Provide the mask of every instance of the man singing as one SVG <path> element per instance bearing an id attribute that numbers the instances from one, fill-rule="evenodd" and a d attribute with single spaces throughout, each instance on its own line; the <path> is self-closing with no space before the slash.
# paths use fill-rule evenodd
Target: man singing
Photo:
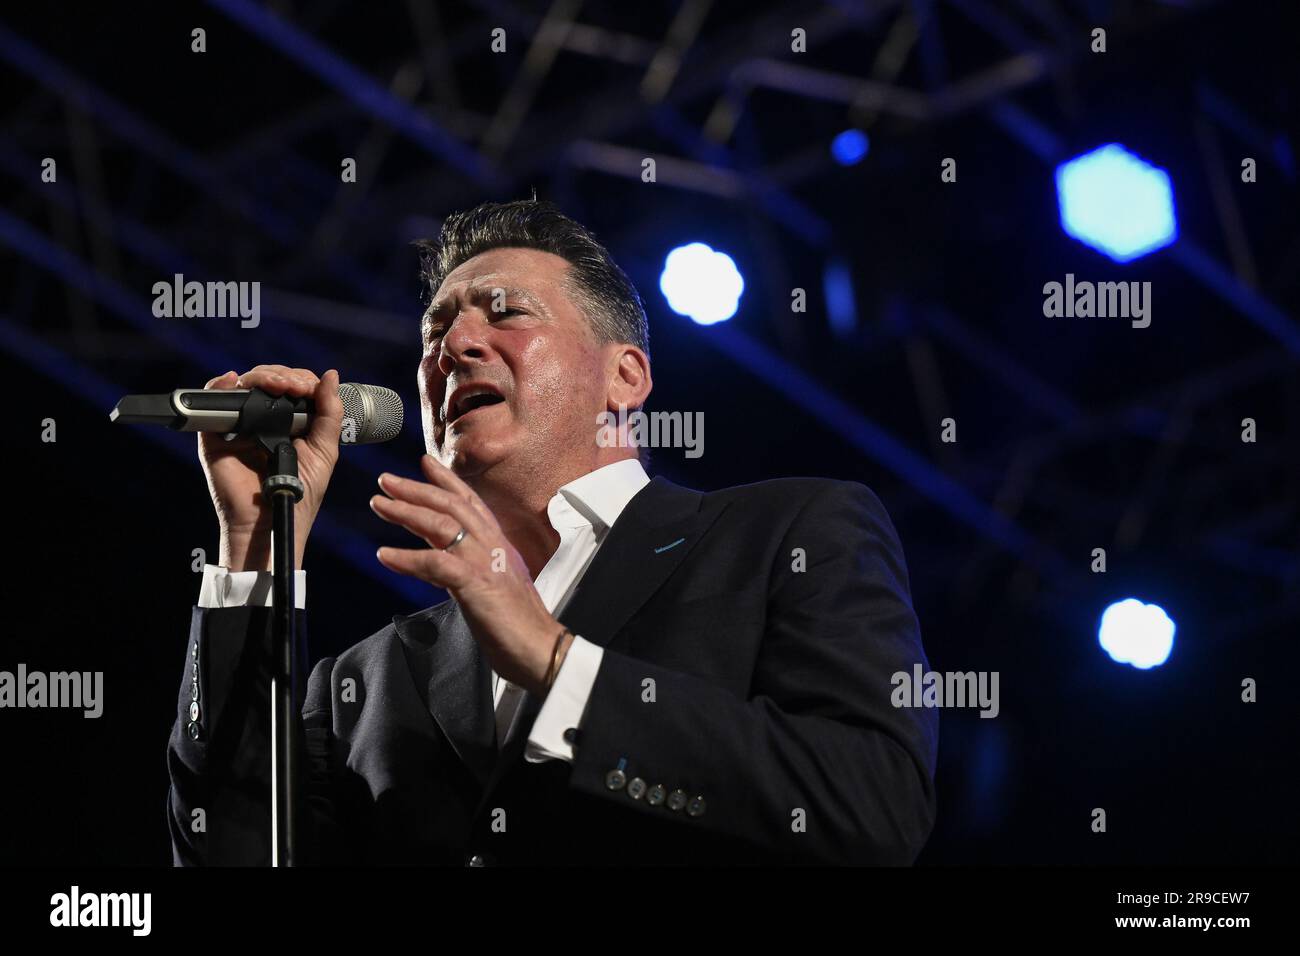
<path id="1" fill-rule="evenodd" d="M 418 381 L 426 446 L 418 480 L 381 474 L 373 512 L 413 534 L 415 547 L 378 549 L 384 567 L 447 590 L 450 600 L 393 622 L 311 672 L 301 709 L 307 800 L 302 854 L 308 862 L 403 864 L 911 864 L 934 824 L 937 717 L 932 710 L 891 705 L 892 675 L 927 667 L 898 535 L 877 497 L 862 483 L 811 478 L 773 480 L 705 493 L 648 476 L 626 431 L 599 433 L 607 414 L 641 407 L 652 390 L 646 315 L 635 287 L 591 234 L 545 202 L 484 204 L 449 217 L 423 259 L 431 300 L 424 314 Z M 168 745 L 170 830 L 176 864 L 266 864 L 270 858 L 270 514 L 260 495 L 262 455 L 250 442 L 202 433 L 198 448 L 220 525 L 220 567 L 207 566 L 191 625 L 178 717 Z M 295 513 L 297 568 L 337 458 L 342 415 L 337 373 L 261 365 L 207 383 L 313 398 L 318 412 L 308 436 L 295 440 L 305 494 Z M 298 608 L 305 608 L 305 573 L 298 570 Z"/>

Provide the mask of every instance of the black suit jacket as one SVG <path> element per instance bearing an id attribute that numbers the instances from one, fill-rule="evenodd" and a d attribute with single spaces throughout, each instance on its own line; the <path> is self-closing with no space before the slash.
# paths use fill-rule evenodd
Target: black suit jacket
<path id="1" fill-rule="evenodd" d="M 560 618 L 574 633 L 604 647 L 603 659 L 575 740 L 575 760 L 527 763 L 523 747 L 541 703 L 526 694 L 501 750 L 496 747 L 489 669 L 454 600 L 402 616 L 340 656 L 319 660 L 308 681 L 302 711 L 309 807 L 304 828 L 307 860 L 325 863 L 552 864 L 646 864 L 765 863 L 910 864 L 933 827 L 938 712 L 891 706 L 891 675 L 926 662 L 899 539 L 879 499 L 861 483 L 820 479 L 777 479 L 703 494 L 656 477 L 633 498 L 610 531 Z M 194 609 L 177 722 L 169 739 L 169 823 L 176 864 L 266 864 L 269 860 L 269 608 Z M 189 720 L 197 682 L 200 720 Z"/>

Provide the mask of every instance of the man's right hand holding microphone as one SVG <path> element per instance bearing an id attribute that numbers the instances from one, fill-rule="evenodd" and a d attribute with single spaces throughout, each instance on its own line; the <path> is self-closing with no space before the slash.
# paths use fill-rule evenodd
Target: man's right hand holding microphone
<path id="1" fill-rule="evenodd" d="M 228 442 L 223 434 L 203 432 L 198 435 L 198 451 L 220 527 L 220 565 L 232 571 L 266 571 L 271 569 L 271 506 L 261 493 L 266 453 L 254 438 L 240 436 Z M 314 399 L 315 411 L 307 436 L 293 439 L 304 496 L 294 507 L 295 567 L 301 570 L 306 543 L 338 458 L 344 406 L 339 394 L 338 370 L 328 370 L 322 378 L 309 370 L 278 365 L 259 365 L 240 375 L 232 370 L 207 382 L 204 389 L 260 389 L 271 395 Z"/>

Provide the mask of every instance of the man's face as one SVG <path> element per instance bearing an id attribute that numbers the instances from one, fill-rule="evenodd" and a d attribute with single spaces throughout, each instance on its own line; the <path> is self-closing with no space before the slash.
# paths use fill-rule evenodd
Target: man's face
<path id="1" fill-rule="evenodd" d="M 516 464 L 546 464 L 595 444 L 596 416 L 606 408 L 606 384 L 602 349 L 595 341 L 588 322 L 571 299 L 563 281 L 570 265 L 559 256 L 531 249 L 501 247 L 472 257 L 449 274 L 437 291 L 422 323 L 423 352 L 418 379 L 427 452 L 464 477 L 480 474 L 500 462 L 514 459 Z M 455 397 L 463 386 L 480 384 L 492 386 L 500 398 L 461 400 Z"/>

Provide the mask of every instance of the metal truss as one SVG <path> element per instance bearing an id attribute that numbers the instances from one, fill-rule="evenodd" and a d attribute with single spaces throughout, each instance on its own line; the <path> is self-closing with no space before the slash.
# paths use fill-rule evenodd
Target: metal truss
<path id="1" fill-rule="evenodd" d="M 946 124 L 974 120 L 1049 165 L 1065 156 L 1057 125 L 1069 114 L 1088 24 L 1106 26 L 1112 38 L 1144 38 L 1214 3 L 1106 3 L 1059 0 L 853 0 L 760 4 L 686 0 L 649 11 L 645 27 L 606 26 L 605 3 L 553 0 L 544 7 L 497 0 L 455 5 L 407 0 L 409 28 L 377 62 L 356 62 L 320 37 L 339 8 L 305 5 L 294 15 L 245 0 L 209 0 L 209 7 L 321 85 L 316 99 L 212 153 L 201 155 L 27 36 L 0 24 L 0 63 L 25 81 L 29 97 L 7 116 L 0 159 L 14 198 L 0 214 L 0 242 L 32 266 L 0 327 L 0 344 L 57 377 L 82 376 L 103 354 L 133 352 L 146 367 L 162 347 L 209 375 L 249 362 L 249 346 L 227 328 L 161 331 L 122 280 L 130 265 L 197 275 L 228 268 L 213 230 L 235 221 L 267 283 L 268 340 L 321 367 L 333 364 L 313 328 L 349 335 L 358 345 L 356 375 L 387 372 L 386 353 L 406 339 L 413 273 L 401 239 L 437 228 L 437 215 L 484 199 L 517 197 L 541 182 L 560 195 L 581 173 L 638 182 L 642 157 L 655 155 L 660 185 L 755 210 L 769 251 L 788 243 L 828 259 L 837 243 L 829 215 L 804 188 L 831 169 L 824 145 L 838 130 L 817 119 L 778 156 L 756 148 L 749 123 L 758 108 L 775 101 L 827 105 L 841 127 L 853 124 L 905 147 Z M 1295 269 L 1262 276 L 1248 217 L 1222 178 L 1225 143 L 1245 143 L 1294 188 L 1296 163 L 1285 138 L 1207 79 L 1197 91 L 1197 143 L 1221 235 L 1185 237 L 1166 254 L 1191 279 L 1263 332 L 1275 347 L 1200 370 L 1183 381 L 1097 410 L 1032 369 L 950 302 L 909 301 L 897 333 L 881 342 L 910 364 L 919 402 L 944 393 L 936 354 L 952 354 L 1040 412 L 1042 426 L 1032 435 L 949 460 L 913 449 L 789 360 L 736 329 L 705 338 L 727 359 L 808 409 L 833 407 L 835 427 L 856 450 L 893 474 L 915 494 L 901 509 L 936 508 L 977 531 L 987 546 L 966 557 L 964 579 L 972 590 L 1008 559 L 1051 584 L 1042 594 L 1057 595 L 1082 585 L 1087 558 L 1062 553 L 1030 530 L 1035 512 L 1055 509 L 1088 519 L 1092 535 L 1126 549 L 1139 545 L 1178 468 L 1195 476 L 1180 504 L 1192 548 L 1226 573 L 1265 576 L 1295 590 L 1300 562 L 1277 538 L 1294 534 L 1300 503 L 1295 483 L 1273 500 L 1244 503 L 1227 519 L 1204 508 L 1212 489 L 1242 480 L 1227 446 L 1188 427 L 1194 416 L 1242 388 L 1283 387 L 1300 354 L 1300 326 L 1279 302 Z M 130 151 L 140 170 L 131 194 L 146 202 L 155 176 L 183 185 L 192 199 L 182 228 L 164 236 L 102 190 L 102 153 L 109 143 Z M 1124 498 L 1090 493 L 1067 473 L 1065 457 L 1119 437 L 1144 443 L 1143 481 Z M 527 46 L 492 110 L 468 107 L 466 66 L 482 60 L 487 28 L 500 25 Z M 20 307 L 42 277 L 69 289 L 69 329 L 40 329 L 41 349 Z M 568 98 L 550 96 L 548 79 L 574 58 L 616 67 L 621 81 Z M 344 127 L 362 173 L 356 188 L 338 190 L 337 170 L 320 163 L 306 142 Z M 32 175 L 44 146 L 75 156 L 77 187 L 40 185 Z M 862 47 L 861 70 L 817 67 L 817 49 L 846 41 Z M 362 473 L 394 468 L 382 451 L 353 449 L 343 458 Z M 410 175 L 375 177 L 388 159 L 413 152 L 424 159 Z M 809 57 L 790 55 L 791 25 L 807 30 Z M 269 164 L 293 189 L 258 183 Z M 340 553 L 358 554 L 343 532 L 331 536 Z M 987 54 L 972 68 L 972 35 Z M 1300 264 L 1300 242 L 1281 261 Z M 790 343 L 800 330 L 778 325 Z M 117 338 L 134 326 L 139 340 Z"/>

